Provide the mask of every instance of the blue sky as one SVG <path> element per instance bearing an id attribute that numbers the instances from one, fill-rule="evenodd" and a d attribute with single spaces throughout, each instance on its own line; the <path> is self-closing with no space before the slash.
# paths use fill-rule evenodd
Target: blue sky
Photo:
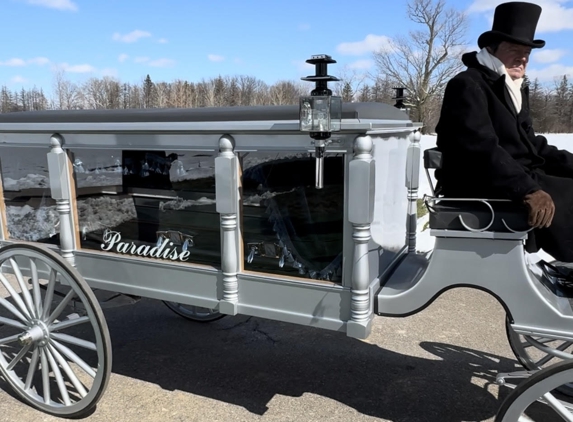
<path id="1" fill-rule="evenodd" d="M 405 34 L 415 26 L 406 19 L 406 0 L 356 0 L 349 2 L 338 0 L 274 0 L 132 0 L 0 0 L 3 19 L 0 28 L 0 85 L 6 85 L 12 90 L 36 85 L 50 93 L 56 69 L 64 69 L 68 78 L 81 83 L 91 77 L 113 76 L 124 82 L 139 82 L 149 73 L 155 82 L 179 79 L 197 81 L 221 75 L 251 75 L 270 83 L 280 80 L 296 80 L 314 71 L 303 62 L 313 54 L 330 54 L 338 63 L 330 66 L 329 73 L 338 76 L 342 74 L 373 72 L 372 52 L 386 43 L 388 37 Z M 573 72 L 573 0 L 536 0 L 544 9 L 536 36 L 547 41 L 546 48 L 533 52 L 528 71 L 529 75 L 551 83 L 555 76 Z M 468 50 L 475 49 L 478 35 L 491 27 L 493 9 L 501 0 L 445 0 L 450 5 L 469 12 Z"/>

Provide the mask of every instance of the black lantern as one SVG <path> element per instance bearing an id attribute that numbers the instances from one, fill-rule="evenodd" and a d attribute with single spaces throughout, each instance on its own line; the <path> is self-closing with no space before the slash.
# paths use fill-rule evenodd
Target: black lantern
<path id="1" fill-rule="evenodd" d="M 300 107 L 299 111 L 300 125 L 300 130 L 304 132 L 309 132 L 311 138 L 315 140 L 316 170 L 316 188 L 321 189 L 323 186 L 323 165 L 325 148 L 332 133 L 340 131 L 341 125 L 342 105 L 342 101 L 341 97 L 332 95 L 332 91 L 328 87 L 328 81 L 339 81 L 338 78 L 328 75 L 327 69 L 328 63 L 337 63 L 328 55 L 314 55 L 305 62 L 315 65 L 315 75 L 300 78 L 306 81 L 314 81 L 316 85 L 314 90 L 312 90 L 310 96 L 300 98 Z"/>
<path id="2" fill-rule="evenodd" d="M 396 96 L 391 99 L 396 99 L 396 103 L 393 106 L 403 111 L 407 112 L 408 110 L 404 104 L 404 101 L 406 98 L 403 91 L 407 89 L 403 87 L 395 87 L 393 88 L 396 92 Z"/>

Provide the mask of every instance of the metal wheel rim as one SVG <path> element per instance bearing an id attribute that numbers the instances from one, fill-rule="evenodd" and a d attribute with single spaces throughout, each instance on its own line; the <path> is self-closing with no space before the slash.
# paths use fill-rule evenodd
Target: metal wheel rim
<path id="1" fill-rule="evenodd" d="M 561 342 L 553 349 L 565 352 L 573 345 L 572 341 L 555 340 L 538 337 L 523 336 L 515 332 L 512 328 L 508 320 L 506 320 L 506 330 L 509 343 L 512 350 L 521 365 L 526 369 L 531 371 L 543 369 L 547 364 L 557 362 L 563 360 L 563 357 L 554 356 L 550 356 L 535 346 L 534 342 Z M 573 397 L 573 382 L 562 385 L 559 389 L 560 393 Z M 533 359 L 527 349 L 535 350 L 546 354 L 539 360 Z"/>
<path id="2" fill-rule="evenodd" d="M 111 350 L 108 329 L 96 299 L 88 285 L 75 270 L 56 254 L 43 248 L 30 246 L 8 246 L 0 251 L 0 268 L 6 263 L 10 263 L 10 258 L 22 257 L 27 258 L 29 263 L 32 259 L 47 264 L 48 268 L 57 272 L 60 280 L 64 279 L 85 308 L 88 320 L 84 325 L 90 325 L 95 337 L 95 352 L 97 356 L 97 365 L 92 385 L 82 398 L 74 402 L 71 396 L 69 404 L 54 401 L 51 393 L 53 389 L 49 385 L 55 379 L 57 385 L 59 381 L 55 374 L 58 370 L 63 380 L 73 384 L 69 375 L 59 361 L 54 349 L 63 357 L 72 371 L 71 366 L 72 360 L 57 347 L 57 343 L 64 343 L 61 339 L 55 343 L 52 337 L 54 333 L 53 324 L 49 328 L 50 339 L 48 347 L 43 347 L 36 344 L 32 345 L 29 351 L 39 350 L 34 372 L 41 372 L 43 381 L 44 375 L 40 368 L 44 362 L 54 375 L 47 374 L 48 379 L 49 403 L 44 401 L 46 393 L 42 384 L 42 396 L 30 388 L 26 389 L 26 382 L 13 370 L 8 369 L 9 363 L 2 352 L 0 355 L 0 372 L 20 397 L 33 406 L 47 413 L 58 416 L 77 416 L 93 408 L 105 390 L 111 370 Z M 53 315 L 57 308 L 53 308 L 53 298 L 50 299 L 50 313 Z M 58 385 L 59 399 L 63 394 L 62 387 Z M 45 296 L 42 300 L 43 305 L 47 304 Z M 69 388 L 64 385 L 64 389 L 69 393 Z M 49 353 L 39 351 L 48 349 Z M 89 365 L 80 358 L 85 365 Z M 50 282 L 56 284 L 55 280 Z M 32 296 L 34 287 L 32 285 Z M 41 385 L 35 384 L 37 388 Z"/>
<path id="3" fill-rule="evenodd" d="M 164 301 L 167 307 L 179 315 L 183 317 L 194 321 L 205 322 L 209 322 L 217 320 L 224 317 L 225 315 L 213 309 L 202 307 L 195 306 L 191 305 L 187 305 L 175 302 Z"/>
<path id="4" fill-rule="evenodd" d="M 573 378 L 573 361 L 563 361 L 544 369 L 536 373 L 521 384 L 516 387 L 504 401 L 495 419 L 495 422 L 534 422 L 534 420 L 527 416 L 523 416 L 524 411 L 532 404 L 540 400 L 553 409 L 554 413 L 561 419 L 551 419 L 572 422 L 573 420 L 573 405 L 559 401 L 551 392 L 558 390 L 560 386 L 570 383 Z"/>

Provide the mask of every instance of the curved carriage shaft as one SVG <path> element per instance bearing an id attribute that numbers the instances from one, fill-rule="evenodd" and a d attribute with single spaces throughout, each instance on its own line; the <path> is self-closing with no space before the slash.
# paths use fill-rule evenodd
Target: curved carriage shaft
<path id="1" fill-rule="evenodd" d="M 562 421 L 573 422 L 573 404 L 570 397 L 560 393 L 561 388 L 573 381 L 573 361 L 566 360 L 545 368 L 533 374 L 515 388 L 504 401 L 496 416 L 495 422 L 516 422 L 533 421 L 537 422 L 546 421 Z"/>
<path id="2" fill-rule="evenodd" d="M 0 250 L 0 264 L 6 273 L 0 275 L 0 371 L 7 381 L 25 401 L 45 412 L 59 416 L 79 416 L 91 410 L 101 396 L 107 384 L 111 367 L 109 334 L 96 300 L 86 283 L 61 258 L 38 247 L 11 246 Z"/>

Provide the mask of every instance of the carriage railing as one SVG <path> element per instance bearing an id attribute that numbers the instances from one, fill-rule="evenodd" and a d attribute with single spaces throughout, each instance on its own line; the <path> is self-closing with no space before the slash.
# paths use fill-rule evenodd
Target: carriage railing
<path id="1" fill-rule="evenodd" d="M 443 159 L 440 151 L 436 148 L 431 148 L 424 151 L 424 168 L 432 195 L 424 195 L 423 201 L 430 215 L 430 226 L 435 221 L 439 213 L 444 211 L 438 209 L 439 204 L 450 204 L 450 209 L 445 211 L 452 212 L 458 211 L 457 217 L 462 229 L 475 234 L 484 233 L 494 231 L 509 232 L 521 236 L 525 241 L 528 233 L 534 229 L 526 224 L 526 210 L 524 206 L 508 199 L 459 197 L 447 197 L 443 196 L 440 186 L 435 185 L 429 170 L 437 170 L 441 169 Z M 490 214 L 483 226 L 473 227 L 465 221 L 464 216 L 471 209 L 475 213 L 475 205 L 480 206 Z M 515 219 L 516 216 L 522 227 L 518 229 L 513 228 L 507 219 Z M 501 206 L 503 211 L 495 209 Z M 497 220 L 500 224 L 496 225 Z"/>

